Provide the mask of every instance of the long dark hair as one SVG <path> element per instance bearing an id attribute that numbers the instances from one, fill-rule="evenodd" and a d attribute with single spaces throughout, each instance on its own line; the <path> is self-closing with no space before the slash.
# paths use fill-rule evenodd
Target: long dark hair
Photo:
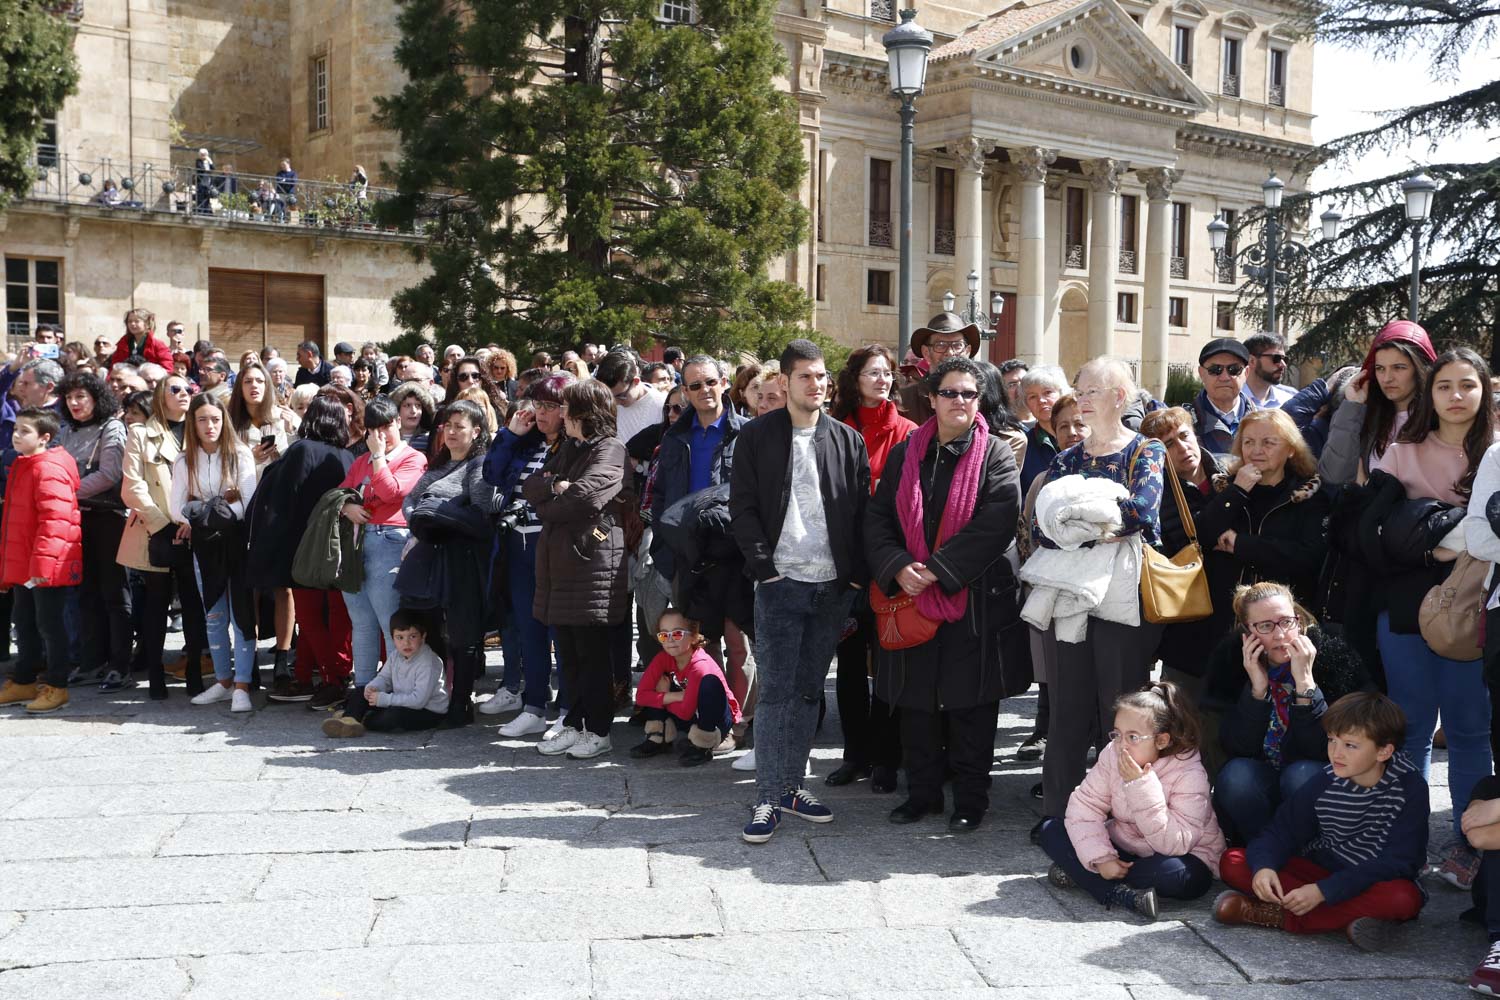
<path id="1" fill-rule="evenodd" d="M 486 366 L 476 356 L 466 355 L 454 363 L 447 385 L 443 405 L 454 403 L 461 389 L 458 376 L 460 368 L 466 364 L 473 365 L 478 372 L 480 384 L 498 415 L 505 412 L 505 401 L 501 392 L 489 375 Z"/>
<path id="2" fill-rule="evenodd" d="M 988 361 L 973 358 L 971 363 L 981 372 L 983 377 L 977 381 L 980 392 L 979 412 L 986 420 L 990 430 L 997 433 L 1003 430 L 1010 430 L 1024 433 L 1025 429 L 1009 410 L 1002 376 L 998 368 Z"/>
<path id="3" fill-rule="evenodd" d="M 1368 456 L 1373 451 L 1378 458 L 1394 438 L 1393 431 L 1397 414 L 1395 404 L 1388 399 L 1375 381 L 1372 361 L 1368 382 L 1367 409 L 1361 435 L 1361 456 Z M 1413 395 L 1407 406 L 1407 413 L 1414 415 L 1421 410 L 1429 393 L 1429 378 L 1437 364 L 1430 365 L 1422 351 L 1409 341 L 1392 340 L 1380 346 L 1378 350 L 1391 348 L 1400 350 L 1413 365 L 1414 374 Z"/>
<path id="4" fill-rule="evenodd" d="M 1458 347 L 1447 351 L 1437 357 L 1426 375 L 1422 398 L 1400 433 L 1398 440 L 1414 444 L 1423 442 L 1439 425 L 1434 398 L 1434 386 L 1444 367 L 1453 364 L 1467 364 L 1472 366 L 1480 384 L 1480 404 L 1474 420 L 1465 436 L 1463 445 L 1467 461 L 1465 474 L 1453 486 L 1457 493 L 1467 496 L 1471 493 L 1476 473 L 1483 456 L 1494 442 L 1495 417 L 1490 395 L 1490 370 L 1483 358 L 1470 348 Z"/>
<path id="5" fill-rule="evenodd" d="M 891 352 L 884 344 L 871 344 L 851 352 L 844 367 L 837 376 L 834 402 L 830 413 L 835 419 L 844 420 L 858 411 L 863 399 L 859 384 L 860 374 L 869 361 L 876 357 L 883 358 L 891 370 L 894 381 L 898 366 Z"/>

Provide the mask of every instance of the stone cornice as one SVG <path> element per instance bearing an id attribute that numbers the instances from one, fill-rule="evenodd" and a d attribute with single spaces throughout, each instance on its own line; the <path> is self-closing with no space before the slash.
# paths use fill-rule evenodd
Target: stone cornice
<path id="1" fill-rule="evenodd" d="M 1227 152 L 1250 155 L 1271 156 L 1289 159 L 1316 158 L 1320 163 L 1319 148 L 1313 144 L 1278 139 L 1204 125 L 1188 124 L 1178 129 L 1178 141 L 1185 151 Z"/>
<path id="2" fill-rule="evenodd" d="M 199 232 L 200 237 L 212 242 L 212 232 L 229 232 L 269 238 L 282 238 L 294 236 L 315 236 L 332 240 L 352 240 L 373 243 L 402 244 L 424 243 L 427 239 L 424 235 L 380 230 L 328 229 L 276 225 L 262 222 L 193 215 L 172 212 L 114 208 L 84 204 L 56 202 L 29 198 L 12 200 L 7 210 L 10 214 L 46 216 L 61 219 L 66 227 L 75 227 L 83 221 L 100 222 L 123 226 L 141 225 L 175 227 Z"/>

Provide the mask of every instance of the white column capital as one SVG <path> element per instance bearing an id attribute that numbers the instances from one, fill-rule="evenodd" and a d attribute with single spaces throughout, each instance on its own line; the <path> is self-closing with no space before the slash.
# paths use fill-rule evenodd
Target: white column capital
<path id="1" fill-rule="evenodd" d="M 1010 160 L 1017 168 L 1023 181 L 1032 182 L 1044 182 L 1047 176 L 1047 169 L 1056 159 L 1058 150 L 1035 146 L 1030 146 L 1009 150 Z"/>
<path id="2" fill-rule="evenodd" d="M 1094 190 L 1101 193 L 1118 194 L 1120 190 L 1120 182 L 1124 173 L 1130 169 L 1128 162 L 1112 158 L 1101 158 L 1097 159 L 1081 161 L 1080 166 L 1083 173 L 1090 181 Z"/>
<path id="3" fill-rule="evenodd" d="M 963 136 L 949 147 L 961 169 L 982 173 L 984 169 L 988 154 L 996 149 L 998 144 L 994 141 L 972 136 Z"/>
<path id="4" fill-rule="evenodd" d="M 1176 183 L 1182 176 L 1183 171 L 1173 168 L 1159 167 L 1155 168 L 1137 169 L 1136 174 L 1146 186 L 1148 202 L 1165 201 L 1169 199 Z"/>

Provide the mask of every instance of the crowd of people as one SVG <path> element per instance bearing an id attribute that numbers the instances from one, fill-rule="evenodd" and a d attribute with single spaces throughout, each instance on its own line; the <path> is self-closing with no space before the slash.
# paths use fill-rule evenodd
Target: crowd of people
<path id="1" fill-rule="evenodd" d="M 1272 334 L 1210 340 L 1199 353 L 1197 398 L 1171 407 L 1137 387 L 1128 363 L 1097 357 L 1076 371 L 979 361 L 979 329 L 946 312 L 916 332 L 906 360 L 875 343 L 855 349 L 837 372 L 811 340 L 792 340 L 775 360 L 729 363 L 673 348 L 649 364 L 626 346 L 534 354 L 526 368 L 499 345 L 388 357 L 375 344 L 299 345 L 293 368 L 270 347 L 234 359 L 135 308 L 119 341 L 79 345 L 44 327 L 0 372 L 0 589 L 17 648 L 0 700 L 35 715 L 60 709 L 80 683 L 167 699 L 174 674 L 194 703 L 254 712 L 253 692 L 319 710 L 329 738 L 501 720 L 500 734 L 576 760 L 609 755 L 621 712 L 643 729 L 631 758 L 670 755 L 687 768 L 728 757 L 756 780 L 744 841 L 766 843 L 787 816 L 824 824 L 835 816 L 809 786 L 808 762 L 832 665 L 844 756 L 823 782 L 905 794 L 888 819 L 972 832 L 987 816 L 1000 701 L 1039 685 L 1035 726 L 1014 756 L 1042 762 L 1034 840 L 1052 861 L 1051 882 L 1152 920 L 1164 900 L 1201 898 L 1219 878 L 1216 919 L 1298 933 L 1343 932 L 1356 948 L 1378 952 L 1423 908 L 1427 881 L 1474 892 L 1469 918 L 1500 936 L 1500 801 L 1495 761 L 1500 538 L 1500 459 L 1491 371 L 1472 349 L 1437 350 L 1417 323 L 1393 321 L 1375 336 L 1362 363 L 1289 388 L 1286 346 Z M 1428 861 L 1429 774 L 1435 739 L 1448 751 L 1452 833 Z M 1200 595 L 1166 607 L 1154 588 L 1167 564 Z M 1482 992 L 1500 987 L 1500 943 L 1471 980 Z M 494 693 L 476 693 L 491 643 L 503 651 Z M 184 655 L 162 662 L 168 629 L 182 629 Z"/>

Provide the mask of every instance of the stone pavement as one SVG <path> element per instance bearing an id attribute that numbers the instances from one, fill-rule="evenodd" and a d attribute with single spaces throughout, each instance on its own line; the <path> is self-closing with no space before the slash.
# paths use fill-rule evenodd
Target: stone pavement
<path id="1" fill-rule="evenodd" d="M 819 826 L 787 817 L 772 843 L 754 848 L 739 839 L 754 785 L 724 761 L 684 770 L 672 758 L 635 762 L 625 754 L 640 732 L 619 721 L 613 755 L 587 763 L 540 757 L 526 741 L 502 741 L 491 724 L 460 731 L 329 741 L 316 728 L 325 716 L 291 704 L 234 717 L 224 705 L 193 709 L 176 686 L 168 703 L 80 690 L 65 713 L 31 720 L 10 709 L 0 719 L 0 998 L 36 999 L 488 997 L 623 1000 L 671 997 L 982 998 L 1423 998 L 1464 995 L 1463 982 L 1486 948 L 1481 930 L 1455 921 L 1468 896 L 1435 884 L 1432 902 L 1397 950 L 1378 957 L 1357 954 L 1341 939 L 1305 939 L 1212 923 L 1208 900 L 1167 904 L 1155 925 L 1105 912 L 1084 895 L 1048 886 L 1045 859 L 1026 839 L 1038 809 L 1027 793 L 1040 770 L 1009 759 L 1028 729 L 1034 698 L 1004 704 L 992 813 L 971 837 L 949 837 L 943 821 L 896 829 L 884 819 L 897 797 L 872 795 L 866 783 L 827 792 L 837 821 Z M 813 765 L 820 778 L 838 763 L 837 721 L 831 710 Z"/>

